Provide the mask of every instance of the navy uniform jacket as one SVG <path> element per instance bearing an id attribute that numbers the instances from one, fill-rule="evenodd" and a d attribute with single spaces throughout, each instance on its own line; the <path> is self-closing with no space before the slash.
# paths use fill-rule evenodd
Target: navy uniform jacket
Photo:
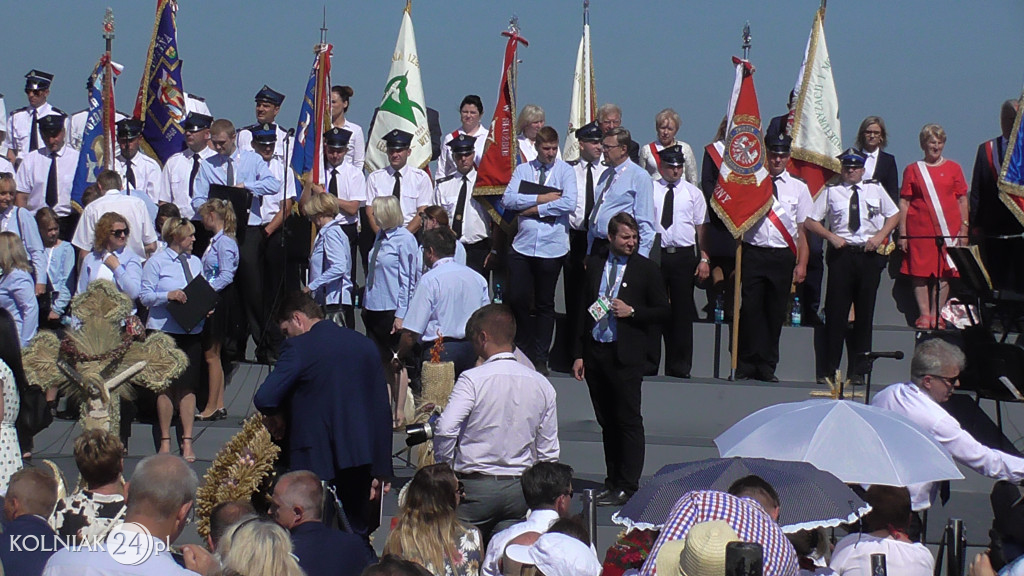
<path id="1" fill-rule="evenodd" d="M 294 527 L 291 531 L 294 555 L 298 558 L 299 564 L 307 576 L 359 576 L 365 568 L 377 560 L 372 549 L 360 536 L 331 528 L 318 521 L 309 521 Z"/>
<path id="2" fill-rule="evenodd" d="M 324 480 L 334 479 L 337 470 L 370 465 L 373 477 L 387 478 L 393 475 L 391 455 L 392 440 L 391 417 L 384 372 L 377 347 L 365 336 L 327 321 L 319 321 L 305 334 L 287 339 L 281 347 L 279 360 L 254 397 L 254 406 L 263 413 L 273 413 L 287 410 L 290 470 L 311 470 Z"/>

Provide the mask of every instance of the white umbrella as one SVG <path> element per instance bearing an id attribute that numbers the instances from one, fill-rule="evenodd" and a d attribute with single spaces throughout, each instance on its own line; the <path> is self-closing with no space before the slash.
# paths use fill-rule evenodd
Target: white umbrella
<path id="1" fill-rule="evenodd" d="M 714 439 L 722 457 L 749 457 L 808 462 L 820 469 L 830 472 L 846 483 L 904 486 L 921 483 L 963 478 L 949 452 L 928 433 L 904 417 L 888 410 L 844 400 L 813 399 L 800 402 L 779 404 L 762 409 L 744 418 Z"/>

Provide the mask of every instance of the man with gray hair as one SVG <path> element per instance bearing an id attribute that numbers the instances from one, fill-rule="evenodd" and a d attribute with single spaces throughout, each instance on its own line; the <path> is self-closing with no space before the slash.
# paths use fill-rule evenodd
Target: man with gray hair
<path id="1" fill-rule="evenodd" d="M 306 470 L 298 470 L 282 475 L 274 488 L 269 514 L 277 523 L 290 532 L 293 545 L 293 551 L 303 571 L 309 576 L 358 576 L 368 566 L 377 560 L 367 541 L 354 534 L 332 529 L 322 522 L 324 492 L 320 478 L 313 472 Z"/>
<path id="2" fill-rule="evenodd" d="M 956 461 L 987 477 L 1019 483 L 1024 480 L 1024 459 L 983 445 L 963 429 L 957 420 L 939 405 L 950 399 L 959 382 L 960 374 L 965 364 L 965 355 L 959 348 L 940 339 L 931 339 L 921 343 L 916 347 L 911 363 L 911 381 L 887 386 L 872 399 L 871 404 L 903 415 L 927 431 L 950 452 Z M 938 484 L 929 483 L 909 486 L 914 511 L 928 509 L 937 494 Z"/>
<path id="3" fill-rule="evenodd" d="M 125 543 L 123 555 L 100 548 L 63 549 L 54 554 L 46 565 L 43 576 L 66 576 L 88 574 L 100 574 L 121 576 L 138 575 L 212 575 L 220 569 L 217 559 L 200 546 L 190 543 L 181 547 L 184 568 L 179 565 L 165 546 L 177 539 L 188 523 L 193 509 L 198 480 L 196 474 L 181 457 L 169 454 L 157 454 L 143 459 L 136 467 L 127 488 L 125 524 L 117 530 L 125 532 L 139 532 L 139 538 L 116 531 L 112 533 L 105 547 L 115 547 L 120 543 Z M 129 538 L 133 543 L 128 546 Z"/>
<path id="4" fill-rule="evenodd" d="M 615 128 L 621 127 L 622 123 L 622 110 L 618 105 L 611 103 L 602 104 L 598 109 L 596 119 L 599 127 L 604 134 Z M 630 160 L 639 165 L 639 160 L 640 146 L 636 141 L 629 139 L 627 150 Z"/>

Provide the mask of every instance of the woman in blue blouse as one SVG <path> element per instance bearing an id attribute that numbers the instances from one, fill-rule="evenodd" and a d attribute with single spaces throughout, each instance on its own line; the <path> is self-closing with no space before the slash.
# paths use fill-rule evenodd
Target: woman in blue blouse
<path id="1" fill-rule="evenodd" d="M 226 418 L 227 414 L 224 404 L 225 375 L 221 358 L 221 351 L 225 337 L 233 333 L 233 313 L 237 309 L 233 281 L 239 262 L 239 249 L 235 237 L 237 224 L 234 210 L 228 201 L 221 199 L 211 199 L 200 207 L 198 214 L 204 226 L 211 235 L 211 240 L 202 258 L 203 273 L 213 289 L 220 294 L 221 298 L 212 316 L 207 320 L 203 335 L 203 352 L 207 368 L 209 389 L 206 406 L 203 412 L 196 415 L 196 420 L 203 421 L 220 420 Z"/>
<path id="2" fill-rule="evenodd" d="M 131 232 L 128 222 L 123 216 L 114 212 L 108 212 L 101 216 L 95 226 L 93 244 L 93 250 L 83 258 L 78 280 L 78 292 L 83 293 L 91 282 L 98 280 L 107 280 L 113 282 L 119 290 L 134 301 L 140 295 L 143 268 L 141 259 L 131 249 L 127 249 L 128 238 Z"/>
<path id="3" fill-rule="evenodd" d="M 72 275 L 75 263 L 75 251 L 71 243 L 59 239 L 59 224 L 56 213 L 48 207 L 38 209 L 35 216 L 43 246 L 43 260 L 46 264 L 47 276 L 46 280 L 47 284 L 46 292 L 40 297 L 40 324 L 50 329 L 57 329 L 61 327 L 61 322 L 71 298 L 73 288 Z"/>
<path id="4" fill-rule="evenodd" d="M 375 198 L 372 203 L 373 215 L 380 230 L 370 253 L 363 307 L 363 319 L 367 334 L 376 344 L 380 352 L 394 408 L 393 423 L 395 429 L 405 424 L 405 404 L 408 376 L 404 368 L 397 374 L 392 365 L 392 360 L 397 357 L 398 340 L 402 329 L 402 323 L 400 318 L 404 317 L 421 272 L 421 251 L 415 237 L 402 225 L 404 219 L 398 199 L 392 195 Z"/>
<path id="5" fill-rule="evenodd" d="M 314 242 L 309 264 L 309 282 L 304 290 L 311 293 L 314 299 L 324 310 L 325 318 L 339 325 L 354 328 L 354 313 L 352 305 L 352 287 L 349 239 L 342 228 L 343 218 L 339 217 L 339 210 L 337 199 L 329 194 L 312 194 L 305 202 L 302 207 L 304 214 L 319 230 Z"/>
<path id="6" fill-rule="evenodd" d="M 182 455 L 187 462 L 194 462 L 196 458 L 192 444 L 192 436 L 196 404 L 194 390 L 201 373 L 203 320 L 189 332 L 182 328 L 169 312 L 168 302 L 186 303 L 187 298 L 183 290 L 192 279 L 202 274 L 202 265 L 199 259 L 191 254 L 195 229 L 188 219 L 169 219 L 163 226 L 162 237 L 168 244 L 167 248 L 153 255 L 144 265 L 140 297 L 141 303 L 149 308 L 147 329 L 163 331 L 172 337 L 180 349 L 185 353 L 189 363 L 184 373 L 157 397 L 157 411 L 160 436 L 159 453 L 170 453 L 170 424 L 176 407 L 181 421 L 182 443 L 180 447 Z"/>
<path id="7" fill-rule="evenodd" d="M 25 347 L 36 334 L 38 326 L 38 304 L 35 291 L 35 283 L 32 276 L 33 269 L 29 262 L 28 257 L 20 237 L 12 232 L 0 232 L 0 306 L 10 312 L 18 329 L 21 347 Z"/>

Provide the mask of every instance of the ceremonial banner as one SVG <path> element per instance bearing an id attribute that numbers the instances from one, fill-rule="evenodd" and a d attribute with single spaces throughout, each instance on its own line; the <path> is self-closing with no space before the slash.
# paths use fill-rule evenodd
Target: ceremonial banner
<path id="1" fill-rule="evenodd" d="M 1024 121 L 1024 93 L 1018 103 L 1017 113 L 1005 155 L 1003 159 L 998 182 L 1000 199 L 1015 216 L 1020 223 L 1024 225 Z"/>
<path id="2" fill-rule="evenodd" d="M 518 33 L 517 27 L 513 23 L 503 35 L 508 36 L 503 62 L 498 95 L 483 155 L 480 161 L 473 197 L 485 203 L 488 211 L 494 221 L 508 232 L 513 232 L 514 215 L 506 212 L 502 203 L 502 196 L 518 163 L 518 142 L 515 131 L 516 117 L 517 48 L 519 43 L 528 44 Z"/>
<path id="3" fill-rule="evenodd" d="M 772 185 L 766 168 L 760 113 L 752 77 L 755 68 L 748 61 L 733 57 L 736 75 L 727 115 L 729 120 L 719 177 L 712 195 L 712 207 L 735 237 L 739 238 L 743 233 L 767 213 L 772 204 Z"/>
<path id="4" fill-rule="evenodd" d="M 377 115 L 369 134 L 365 159 L 368 172 L 389 166 L 383 136 L 396 128 L 413 134 L 409 164 L 420 168 L 426 168 L 431 159 L 432 150 L 420 69 L 411 15 L 411 0 L 408 0 L 405 8 L 387 81 Z"/>
<path id="5" fill-rule="evenodd" d="M 297 186 L 301 189 L 301 179 L 311 174 L 313 183 L 319 183 L 323 155 L 322 151 L 324 130 L 329 129 L 330 117 L 330 73 L 332 50 L 333 46 L 329 44 L 319 44 L 315 50 L 315 57 L 301 107 L 296 133 L 295 147 L 290 162 L 296 178 L 300 180 Z"/>
<path id="6" fill-rule="evenodd" d="M 104 53 L 97 64 L 87 83 L 89 94 L 88 98 L 89 104 L 78 163 L 76 170 L 71 193 L 71 203 L 80 207 L 83 192 L 90 184 L 95 183 L 96 178 L 106 165 L 107 156 L 114 141 L 113 136 L 114 123 L 113 118 L 115 108 L 112 87 L 124 66 L 113 62 L 107 67 L 108 56 Z M 113 72 L 110 84 L 111 87 L 104 96 L 105 76 L 108 69 Z"/>
<path id="7" fill-rule="evenodd" d="M 184 148 L 184 132 L 181 126 L 186 114 L 186 108 L 181 73 L 181 64 L 177 50 L 175 15 L 178 3 L 174 0 L 157 0 L 156 19 L 133 116 L 144 121 L 143 137 L 153 155 L 162 163 Z"/>
<path id="8" fill-rule="evenodd" d="M 583 36 L 579 44 L 572 88 L 572 97 L 570 108 L 568 129 L 562 156 L 565 161 L 571 161 L 579 158 L 579 144 L 574 134 L 577 128 L 581 127 L 593 121 L 596 116 L 597 107 L 596 102 L 596 89 L 590 39 L 589 17 L 585 9 Z"/>
<path id="9" fill-rule="evenodd" d="M 792 159 L 788 168 L 791 173 L 805 180 L 812 195 L 815 199 L 827 182 L 841 171 L 840 161 L 835 157 L 843 151 L 840 125 L 838 100 L 823 28 L 825 8 L 821 7 L 815 15 L 805 53 L 805 57 L 799 73 L 794 91 L 797 97 L 792 117 L 792 125 L 789 133 L 792 138 Z"/>

